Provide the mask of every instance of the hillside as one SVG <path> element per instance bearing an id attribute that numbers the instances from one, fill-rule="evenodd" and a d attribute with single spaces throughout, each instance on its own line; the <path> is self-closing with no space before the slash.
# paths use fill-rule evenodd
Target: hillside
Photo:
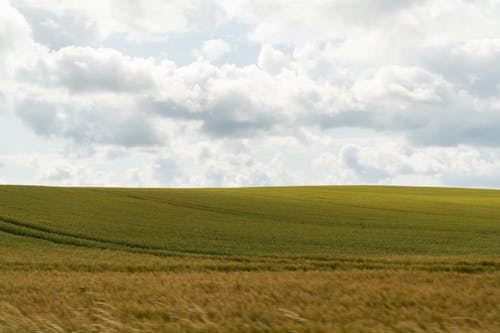
<path id="1" fill-rule="evenodd" d="M 402 254 L 423 255 L 500 255 L 500 191 L 486 190 L 431 188 L 342 186 L 319 187 L 289 187 L 222 189 L 143 189 L 0 186 L 0 237 L 10 234 L 28 236 L 34 241 L 44 239 L 52 242 L 99 248 L 233 255 L 266 254 L 298 254 L 302 255 L 333 254 L 378 255 Z"/>

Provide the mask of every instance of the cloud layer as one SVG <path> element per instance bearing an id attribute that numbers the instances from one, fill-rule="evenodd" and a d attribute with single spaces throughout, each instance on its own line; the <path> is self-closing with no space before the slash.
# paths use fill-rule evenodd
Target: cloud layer
<path id="1" fill-rule="evenodd" d="M 0 119 L 3 130 L 10 124 L 19 130 L 5 131 L 9 147 L 0 150 L 2 181 L 48 184 L 147 186 L 234 186 L 367 183 L 498 187 L 500 183 L 500 55 L 500 3 L 496 1 L 347 1 L 219 1 L 169 2 L 101 1 L 71 2 L 19 0 L 13 1 L 0 0 Z M 251 64 L 241 66 L 241 52 L 256 47 L 260 50 Z M 185 63 L 174 62 L 168 55 L 186 47 Z M 33 149 L 24 148 L 34 141 L 43 147 Z M 109 47 L 110 41 L 120 41 L 120 47 Z M 133 55 L 138 47 L 146 54 Z"/>

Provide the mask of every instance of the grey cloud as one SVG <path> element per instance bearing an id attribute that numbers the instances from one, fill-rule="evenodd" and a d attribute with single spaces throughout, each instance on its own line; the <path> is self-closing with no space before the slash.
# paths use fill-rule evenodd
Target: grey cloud
<path id="1" fill-rule="evenodd" d="M 69 45 L 93 45 L 100 43 L 112 34 L 124 34 L 128 39 L 139 42 L 154 39 L 163 39 L 171 33 L 191 31 L 200 31 L 216 27 L 227 16 L 221 6 L 215 1 L 200 0 L 186 1 L 171 0 L 169 1 L 151 0 L 145 3 L 136 1 L 124 0 L 110 0 L 108 1 L 66 1 L 62 2 L 38 1 L 19 1 L 16 5 L 28 18 L 36 31 L 35 36 L 37 40 L 53 48 Z"/>
<path id="2" fill-rule="evenodd" d="M 35 100 L 25 100 L 15 105 L 15 110 L 22 120 L 38 134 L 44 136 L 53 137 L 57 136 L 67 138 L 82 144 L 94 143 L 113 144 L 125 146 L 145 146 L 162 144 L 163 140 L 151 124 L 151 120 L 138 114 L 133 114 L 129 116 L 123 116 L 120 109 L 108 109 L 97 113 L 90 110 L 86 110 L 73 105 L 61 105 Z"/>
<path id="3" fill-rule="evenodd" d="M 418 104 L 413 105 L 410 112 L 392 112 L 388 109 L 373 111 L 346 111 L 330 116 L 322 115 L 308 119 L 308 123 L 312 125 L 316 122 L 323 129 L 343 127 L 355 127 L 371 129 L 381 132 L 405 135 L 413 144 L 425 146 L 453 146 L 464 144 L 482 146 L 498 146 L 500 142 L 500 111 L 494 110 L 477 110 L 472 107 L 466 108 L 451 102 L 432 107 Z"/>
<path id="4" fill-rule="evenodd" d="M 325 129 L 343 127 L 358 127 L 372 129 L 380 131 L 402 131 L 423 128 L 429 121 L 429 119 L 420 114 L 414 115 L 403 115 L 396 112 L 387 111 L 386 113 L 382 112 L 369 111 L 365 110 L 345 110 L 332 115 L 328 115 L 308 116 L 305 120 L 312 125 L 319 125 L 320 128 Z"/>
<path id="5" fill-rule="evenodd" d="M 72 174 L 70 170 L 63 168 L 55 168 L 45 172 L 44 176 L 43 174 L 43 179 L 45 180 L 57 182 L 63 181 L 71 179 L 73 175 Z"/>
<path id="6" fill-rule="evenodd" d="M 176 161 L 172 159 L 168 159 L 164 158 L 166 159 L 161 159 L 157 160 L 154 166 L 153 172 L 156 179 L 163 185 L 171 185 L 175 178 L 182 175 L 181 171 L 177 165 Z"/>
<path id="7" fill-rule="evenodd" d="M 202 129 L 208 134 L 217 137 L 247 136 L 270 131 L 273 126 L 277 121 L 274 119 L 272 110 L 260 110 L 257 105 L 244 96 L 236 95 L 225 96 L 209 107 L 203 120 L 203 124 Z"/>
<path id="8" fill-rule="evenodd" d="M 7 109 L 6 100 L 4 94 L 0 91 L 0 114 L 4 113 L 4 111 L 5 113 Z"/>
<path id="9" fill-rule="evenodd" d="M 482 146 L 498 146 L 500 142 L 500 109 L 494 105 L 494 101 L 483 99 L 479 96 L 465 92 L 440 76 L 420 69 L 395 67 L 379 70 L 372 78 L 355 83 L 352 89 L 353 93 L 357 100 L 356 109 L 342 109 L 330 113 L 319 110 L 314 113 L 309 113 L 298 119 L 298 124 L 316 125 L 324 129 L 342 127 L 357 127 L 370 129 L 381 132 L 404 135 L 413 143 L 419 145 L 442 146 L 453 146 L 464 144 Z"/>
<path id="10" fill-rule="evenodd" d="M 146 108 L 163 117 L 191 121 L 201 121 L 201 130 L 206 134 L 215 137 L 244 137 L 271 131 L 278 122 L 273 111 L 264 105 L 260 106 L 248 98 L 245 94 L 233 92 L 229 92 L 219 97 L 213 102 L 199 110 L 194 111 L 187 108 L 172 101 L 144 101 L 143 104 Z"/>
<path id="11" fill-rule="evenodd" d="M 407 136 L 413 143 L 421 145 L 454 146 L 461 144 L 466 144 L 476 146 L 498 146 L 500 142 L 500 114 L 493 112 L 480 113 L 475 110 L 470 112 L 453 114 L 450 112 L 447 113 L 448 117 L 435 118 L 429 121 L 428 126 L 418 129 L 408 131 Z"/>
<path id="12" fill-rule="evenodd" d="M 32 28 L 33 34 L 33 39 L 37 42 L 55 50 L 59 49 L 63 47 L 72 45 L 79 46 L 87 46 L 98 47 L 103 36 L 96 23 L 77 15 L 61 14 L 57 15 L 53 12 L 39 8 L 28 7 L 21 4 L 17 8 L 24 16 Z"/>
<path id="13" fill-rule="evenodd" d="M 213 170 L 209 170 L 211 171 L 207 172 L 206 176 L 208 180 L 211 185 L 210 186 L 218 187 L 223 186 L 225 178 L 225 173 L 220 171 Z"/>
<path id="14" fill-rule="evenodd" d="M 106 154 L 106 158 L 110 160 L 115 160 L 128 157 L 130 155 L 126 150 L 120 149 L 112 149 L 114 150 L 109 150 Z"/>
<path id="15" fill-rule="evenodd" d="M 375 167 L 363 164 L 359 158 L 359 148 L 350 145 L 343 148 L 341 152 L 341 159 L 345 166 L 352 170 L 359 178 L 362 182 L 375 183 L 384 179 L 388 177 L 389 175 L 385 170 Z"/>
<path id="16" fill-rule="evenodd" d="M 50 136 L 60 132 L 61 122 L 57 117 L 57 111 L 54 106 L 48 103 L 41 102 L 30 100 L 26 100 L 19 103 L 15 106 L 15 110 L 17 113 L 28 126 L 33 129 L 36 134 L 44 136 Z"/>
<path id="17" fill-rule="evenodd" d="M 57 52 L 49 53 L 46 58 L 42 58 L 31 68 L 22 68 L 18 70 L 17 75 L 18 79 L 29 83 L 49 84 L 70 90 L 75 93 L 108 92 L 124 92 L 137 93 L 154 89 L 155 85 L 150 68 L 143 63 L 137 64 L 131 59 L 114 50 L 106 49 L 94 49 L 86 47 L 66 47 Z"/>
<path id="18" fill-rule="evenodd" d="M 105 142 L 109 142 L 126 146 L 141 146 L 158 145 L 164 143 L 160 136 L 156 132 L 149 120 L 143 119 L 139 116 L 135 116 L 116 122 L 112 120 L 105 127 L 101 128 L 103 132 L 107 130 L 109 131 L 108 126 L 114 126 L 114 133 L 104 134 L 103 135 L 101 140 Z"/>
<path id="19" fill-rule="evenodd" d="M 136 92 L 148 89 L 152 89 L 154 86 L 151 76 L 147 71 L 135 70 L 124 64 L 121 56 L 117 54 L 111 54 L 106 57 L 88 57 L 88 53 L 93 53 L 76 49 L 67 56 L 62 58 L 59 66 L 62 70 L 60 79 L 62 85 L 69 88 L 74 91 L 92 92 L 97 91 L 123 91 Z"/>
<path id="20" fill-rule="evenodd" d="M 367 2 L 360 0 L 355 1 L 334 1 L 325 6 L 325 10 L 335 15 L 339 15 L 343 21 L 348 21 L 356 24 L 372 26 L 386 20 L 392 15 L 396 14 L 405 9 L 411 10 L 417 6 L 428 2 L 428 0 L 380 0 Z"/>
<path id="21" fill-rule="evenodd" d="M 482 40 L 474 40 L 468 43 L 458 43 L 423 49 L 420 56 L 424 65 L 434 72 L 443 75 L 446 79 L 454 84 L 459 88 L 464 89 L 478 97 L 492 97 L 500 95 L 500 39 L 486 39 Z"/>
<path id="22" fill-rule="evenodd" d="M 493 188 L 500 189 L 500 177 L 498 176 L 500 173 L 500 168 L 493 174 L 471 174 L 473 173 L 466 174 L 454 173 L 453 170 L 446 174 L 441 175 L 441 178 L 444 184 L 448 186 L 466 187 L 483 188 Z"/>
<path id="23" fill-rule="evenodd" d="M 197 120 L 201 118 L 201 115 L 194 111 L 192 111 L 176 102 L 169 100 L 157 100 L 143 99 L 140 104 L 147 110 L 149 110 L 155 114 L 159 115 L 166 118 L 178 119 L 191 120 Z"/>

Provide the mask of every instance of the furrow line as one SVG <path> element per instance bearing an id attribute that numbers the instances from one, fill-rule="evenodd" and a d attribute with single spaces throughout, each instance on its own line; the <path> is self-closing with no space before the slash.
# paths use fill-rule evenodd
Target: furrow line
<path id="1" fill-rule="evenodd" d="M 69 233 L 53 231 L 46 231 L 51 229 L 41 227 L 37 227 L 17 221 L 14 224 L 12 219 L 6 219 L 0 216 L 0 231 L 9 234 L 43 240 L 58 244 L 69 245 L 90 248 L 113 250 L 152 255 L 160 256 L 164 257 L 169 256 L 183 256 L 189 254 L 161 248 L 159 249 L 134 244 L 130 245 L 124 242 L 117 242 L 76 235 Z"/>

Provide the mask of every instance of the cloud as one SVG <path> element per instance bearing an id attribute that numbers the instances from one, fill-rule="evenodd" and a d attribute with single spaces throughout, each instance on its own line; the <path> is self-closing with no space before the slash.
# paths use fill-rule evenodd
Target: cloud
<path id="1" fill-rule="evenodd" d="M 227 65 L 219 67 L 202 60 L 180 68 L 171 62 L 129 57 L 114 50 L 83 47 L 66 47 L 56 51 L 40 50 L 29 67 L 24 61 L 16 72 L 17 82 L 22 88 L 22 94 L 12 93 L 18 113 L 38 134 L 67 137 L 82 142 L 97 142 L 130 145 L 157 145 L 167 135 L 153 125 L 159 118 L 196 124 L 202 133 L 214 138 L 233 137 L 250 137 L 256 135 L 288 135 L 289 129 L 297 129 L 307 126 L 317 126 L 324 129 L 340 127 L 359 127 L 403 135 L 418 145 L 456 145 L 461 144 L 496 145 L 499 139 L 498 104 L 496 100 L 478 100 L 476 95 L 462 91 L 460 86 L 447 80 L 445 76 L 417 66 L 387 65 L 372 71 L 364 71 L 347 79 L 345 70 L 313 54 L 323 52 L 318 48 L 300 49 L 290 57 L 269 46 L 264 46 L 259 59 L 259 66 L 238 67 Z M 321 75 L 314 67 L 315 61 L 318 66 L 330 66 L 329 76 Z M 461 119 L 472 119 L 465 123 Z"/>
<path id="2" fill-rule="evenodd" d="M 113 144 L 125 146 L 145 146 L 165 144 L 165 138 L 154 126 L 151 119 L 141 116 L 137 113 L 120 110 L 120 106 L 111 104 L 107 106 L 99 105 L 97 109 L 95 105 L 80 105 L 60 103 L 56 104 L 37 100 L 23 100 L 15 105 L 16 112 L 23 121 L 40 136 L 68 138 L 79 144 Z M 101 108 L 107 111 L 102 113 Z"/>
<path id="3" fill-rule="evenodd" d="M 452 146 L 463 144 L 486 146 L 497 146 L 500 130 L 498 123 L 499 111 L 497 100 L 480 100 L 477 96 L 464 91 L 457 85 L 448 81 L 442 76 L 417 67 L 386 66 L 379 69 L 373 74 L 354 83 L 351 90 L 355 103 L 352 108 L 348 108 L 332 114 L 318 114 L 314 121 L 320 121 L 324 128 L 341 127 L 347 126 L 367 128 L 383 132 L 389 132 L 403 134 L 415 144 L 423 145 Z"/>
<path id="4" fill-rule="evenodd" d="M 265 132 L 271 129 L 275 121 L 271 112 L 267 113 L 263 110 L 253 101 L 244 96 L 233 93 L 223 96 L 219 96 L 211 105 L 207 111 L 203 123 L 202 130 L 213 136 L 242 136 L 256 135 L 260 132 Z"/>
<path id="5" fill-rule="evenodd" d="M 289 64 L 289 60 L 287 56 L 283 53 L 278 50 L 274 49 L 271 45 L 265 44 L 262 48 L 258 58 L 258 63 L 259 67 L 270 74 L 275 75 L 277 74 L 284 68 Z"/>
<path id="6" fill-rule="evenodd" d="M 359 151 L 359 147 L 351 145 L 347 145 L 342 148 L 341 153 L 341 159 L 347 168 L 351 169 L 356 174 L 360 181 L 367 183 L 375 183 L 379 181 L 383 180 L 390 175 L 382 168 L 371 166 L 360 161 Z"/>
<path id="7" fill-rule="evenodd" d="M 5 0 L 0 0 L 0 73 L 4 77 L 10 74 L 13 66 L 13 62 L 16 57 L 22 57 L 23 53 L 28 51 L 33 45 L 31 38 L 31 29 L 23 16 Z"/>
<path id="8" fill-rule="evenodd" d="M 416 103 L 434 103 L 442 101 L 442 95 L 446 94 L 450 89 L 450 85 L 442 78 L 421 68 L 415 67 L 391 66 L 384 66 L 376 71 L 372 77 L 360 80 L 355 83 L 353 87 L 353 91 L 356 99 L 365 102 L 383 103 L 386 101 L 400 101 L 407 104 Z"/>
<path id="9" fill-rule="evenodd" d="M 229 53 L 231 50 L 231 45 L 225 41 L 221 39 L 214 39 L 208 40 L 203 42 L 200 49 L 196 53 L 197 55 L 202 57 L 210 61 L 214 61 Z"/>
<path id="10" fill-rule="evenodd" d="M 85 45 L 92 45 L 96 42 L 101 42 L 113 34 L 125 34 L 130 41 L 141 42 L 167 38 L 170 33 L 175 33 L 191 31 L 199 31 L 213 28 L 222 22 L 225 18 L 224 10 L 214 1 L 197 0 L 188 2 L 176 0 L 167 2 L 159 0 L 153 0 L 146 3 L 129 0 L 121 1 L 114 0 L 104 1 L 95 0 L 80 2 L 71 1 L 67 2 L 26 0 L 16 2 L 19 9 L 21 9 L 33 26 L 41 30 L 38 40 L 52 46 Z M 91 37 L 90 42 L 85 42 L 85 34 L 90 32 Z M 51 21 L 41 20 L 40 17 L 49 17 Z"/>
<path id="11" fill-rule="evenodd" d="M 159 181 L 161 185 L 166 186 L 174 184 L 175 178 L 181 176 L 182 174 L 181 170 L 179 169 L 175 160 L 166 158 L 162 158 L 157 160 L 153 167 L 154 173 L 154 177 Z"/>
<path id="12" fill-rule="evenodd" d="M 498 3 L 489 1 L 443 0 L 436 1 L 420 0 L 390 1 L 383 0 L 366 2 L 362 1 L 344 1 L 340 0 L 328 1 L 314 0 L 306 2 L 300 1 L 259 1 L 239 1 L 235 4 L 225 4 L 229 14 L 256 25 L 250 37 L 261 42 L 274 43 L 301 43 L 312 41 L 356 39 L 365 34 L 372 35 L 383 34 L 394 41 L 390 44 L 397 47 L 406 36 L 408 44 L 418 39 L 421 43 L 434 43 L 446 40 L 468 39 L 480 36 L 488 36 L 497 35 L 499 23 L 496 19 L 499 9 Z M 393 29 L 395 25 L 399 29 Z"/>
<path id="13" fill-rule="evenodd" d="M 451 81 L 455 83 L 458 87 L 482 98 L 489 98 L 497 96 L 500 91 L 500 38 L 483 38 L 481 39 L 473 39 L 455 43 L 440 45 L 431 49 L 427 49 L 422 52 L 423 63 L 431 70 L 442 75 Z"/>
<path id="14" fill-rule="evenodd" d="M 95 92 L 99 93 L 108 92 L 131 92 L 135 93 L 154 88 L 154 84 L 151 70 L 154 65 L 151 60 L 131 58 L 111 49 L 97 49 L 86 47 L 77 47 L 69 46 L 53 52 L 41 52 L 35 62 L 29 67 L 20 67 L 16 74 L 18 79 L 29 83 L 48 84 L 77 93 Z"/>
<path id="15" fill-rule="evenodd" d="M 68 169 L 63 167 L 64 168 L 57 168 L 46 170 L 42 176 L 42 179 L 51 182 L 61 183 L 71 179 L 73 175 L 72 176 L 72 172 Z"/>
<path id="16" fill-rule="evenodd" d="M 332 152 L 323 153 L 315 159 L 314 166 L 320 172 L 336 173 L 338 183 L 387 184 L 412 185 L 436 185 L 478 187 L 498 187 L 499 178 L 495 175 L 500 169 L 499 149 L 479 149 L 465 146 L 455 147 L 415 147 L 402 140 L 390 140 L 374 142 L 360 141 L 355 145 L 350 143 L 342 144 L 336 153 Z"/>
<path id="17" fill-rule="evenodd" d="M 460 184 L 497 184 L 500 134 L 500 41 L 500 4 L 489 1 L 343 1 L 224 1 L 164 2 L 108 1 L 66 2 L 21 0 L 10 3 L 0 0 L 0 95 L 3 112 L 10 112 L 32 131 L 58 149 L 33 157 L 38 164 L 26 167 L 37 175 L 32 181 L 55 184 L 123 184 L 139 186 L 245 186 L 271 184 L 354 183 L 393 183 Z M 179 65 L 167 58 L 166 43 L 186 39 L 192 47 L 185 53 L 198 58 Z M 234 57 L 248 45 L 261 50 L 252 64 L 237 67 Z M 4 169 L 13 174 L 24 162 L 4 162 Z M 134 46 L 147 49 L 151 58 L 134 56 Z M 122 40 L 120 51 L 105 46 L 109 40 Z M 113 175 L 114 164 L 120 169 Z"/>
<path id="18" fill-rule="evenodd" d="M 56 50 L 66 46 L 85 46 L 98 47 L 106 37 L 106 33 L 97 22 L 74 13 L 50 11 L 44 8 L 27 6 L 21 3 L 17 8 L 24 16 L 32 28 L 33 38 L 36 42 L 46 46 L 51 49 Z"/>

